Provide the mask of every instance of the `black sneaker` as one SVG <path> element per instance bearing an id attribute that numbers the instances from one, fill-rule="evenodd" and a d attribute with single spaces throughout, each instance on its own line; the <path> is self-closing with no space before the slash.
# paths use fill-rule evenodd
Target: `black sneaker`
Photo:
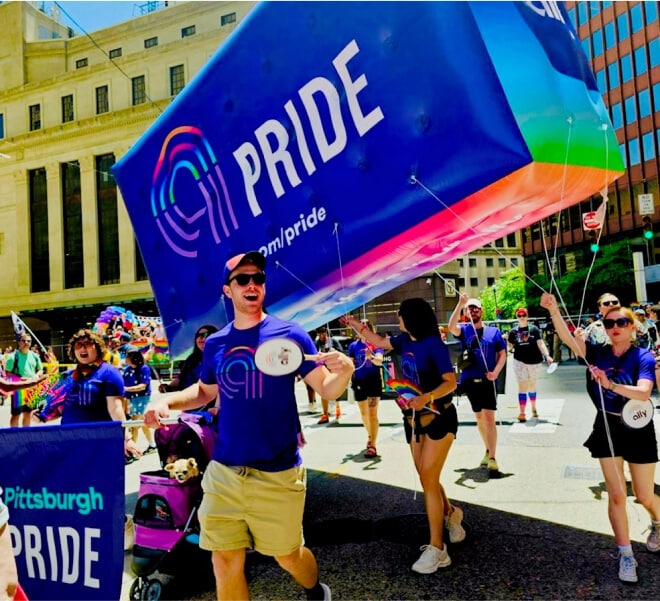
<path id="1" fill-rule="evenodd" d="M 135 456 L 131 454 L 125 456 L 125 464 L 128 465 L 138 460 L 138 457 Z"/>
<path id="2" fill-rule="evenodd" d="M 143 455 L 145 455 L 156 452 L 157 450 L 157 446 L 155 445 L 150 445 L 143 451 Z"/>

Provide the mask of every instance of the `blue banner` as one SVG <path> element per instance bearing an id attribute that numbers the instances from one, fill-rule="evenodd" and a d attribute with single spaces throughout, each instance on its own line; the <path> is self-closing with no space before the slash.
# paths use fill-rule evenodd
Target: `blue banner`
<path id="1" fill-rule="evenodd" d="M 65 426 L 0 429 L 0 461 L 3 467 L 0 485 L 4 489 L 3 498 L 10 511 L 10 529 L 20 582 L 30 600 L 98 600 L 119 599 L 123 574 L 124 490 L 124 438 L 119 422 Z"/>
<path id="2" fill-rule="evenodd" d="M 295 320 L 309 330 L 455 258 L 586 198 L 617 177 L 624 169 L 609 118 L 563 5 L 552 2 L 281 2 L 259 4 L 159 118 L 113 169 L 129 212 L 173 354 L 187 351 L 197 327 L 208 322 L 220 327 L 231 317 L 222 301 L 222 268 L 228 257 L 254 249 L 267 256 L 267 310 L 278 317 Z"/>

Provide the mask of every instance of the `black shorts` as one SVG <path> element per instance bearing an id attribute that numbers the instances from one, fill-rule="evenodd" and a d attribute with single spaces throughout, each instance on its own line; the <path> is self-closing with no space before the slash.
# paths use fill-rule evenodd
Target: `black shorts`
<path id="1" fill-rule="evenodd" d="M 623 423 L 620 416 L 606 413 L 610 434 L 612 441 L 613 453 L 609 443 L 602 411 L 599 411 L 594 422 L 592 432 L 583 445 L 590 450 L 592 458 L 621 457 L 629 463 L 638 464 L 656 463 L 658 459 L 657 441 L 653 421 L 643 428 L 638 429 L 630 428 Z"/>
<path id="2" fill-rule="evenodd" d="M 485 376 L 480 379 L 474 379 L 466 378 L 461 380 L 461 392 L 467 396 L 472 408 L 473 412 L 477 413 L 484 409 L 493 410 L 497 410 L 497 405 L 496 382 L 489 380 Z"/>
<path id="3" fill-rule="evenodd" d="M 380 373 L 376 373 L 366 378 L 357 379 L 353 378 L 352 385 L 356 401 L 365 401 L 369 397 L 381 397 L 382 393 L 382 381 Z"/>
<path id="4" fill-rule="evenodd" d="M 458 428 L 458 419 L 455 405 L 453 403 L 443 410 L 440 415 L 433 414 L 433 419 L 426 426 L 422 426 L 419 419 L 421 414 L 416 413 L 415 437 L 419 441 L 419 436 L 423 434 L 428 436 L 431 440 L 439 440 L 450 434 L 456 436 Z M 409 444 L 412 439 L 413 431 L 410 419 L 406 418 L 407 411 L 403 420 L 406 440 Z"/>
<path id="5" fill-rule="evenodd" d="M 18 407 L 14 407 L 13 403 L 10 410 L 10 415 L 15 416 L 20 415 L 24 413 L 30 412 L 33 410 L 30 406 L 26 404 L 22 404 Z"/>

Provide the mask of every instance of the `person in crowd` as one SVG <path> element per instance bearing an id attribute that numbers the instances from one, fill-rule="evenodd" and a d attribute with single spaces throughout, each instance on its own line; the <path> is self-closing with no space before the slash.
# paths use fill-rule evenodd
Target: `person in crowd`
<path id="1" fill-rule="evenodd" d="M 125 365 L 125 359 L 127 354 L 132 351 L 138 350 L 136 346 L 132 343 L 132 339 L 130 334 L 126 332 L 121 332 L 118 337 L 118 346 L 115 348 L 120 358 L 120 367 Z"/>
<path id="2" fill-rule="evenodd" d="M 456 408 L 452 401 L 452 395 L 457 386 L 455 374 L 447 346 L 442 340 L 436 316 L 431 306 L 421 297 L 403 300 L 399 308 L 398 315 L 401 334 L 386 338 L 379 335 L 354 317 L 348 316 L 342 319 L 358 332 L 361 338 L 378 348 L 392 351 L 401 356 L 402 376 L 422 390 L 421 394 L 406 401 L 404 412 L 404 430 L 423 489 L 430 536 L 430 544 L 422 546 L 422 554 L 412 567 L 413 571 L 424 574 L 435 573 L 437 569 L 449 566 L 451 562 L 444 539 L 443 525 L 447 527 L 451 543 L 461 542 L 465 537 L 465 531 L 462 526 L 463 510 L 451 504 L 440 481 L 441 472 L 458 430 L 458 421 Z"/>
<path id="3" fill-rule="evenodd" d="M 234 320 L 207 340 L 198 385 L 153 399 L 145 414 L 146 425 L 159 427 L 161 418 L 167 418 L 171 409 L 190 409 L 204 405 L 218 397 L 221 409 L 218 413 L 218 435 L 212 460 L 205 471 L 202 482 L 204 494 L 199 512 L 201 548 L 211 551 L 218 600 L 249 599 L 249 594 L 245 571 L 246 549 L 253 548 L 262 554 L 270 556 L 304 588 L 308 600 L 331 599 L 330 587 L 319 581 L 318 565 L 312 552 L 304 546 L 302 524 L 306 487 L 299 447 L 302 435 L 295 394 L 295 384 L 298 374 L 324 398 L 337 398 L 346 390 L 354 369 L 351 360 L 344 354 L 334 351 L 323 353 L 319 361 L 304 361 L 294 373 L 275 377 L 259 371 L 254 362 L 256 350 L 265 340 L 284 337 L 294 340 L 306 354 L 317 354 L 314 342 L 302 327 L 267 314 L 264 309 L 266 289 L 266 258 L 256 250 L 230 258 L 225 265 L 222 293 L 233 308 Z"/>
<path id="4" fill-rule="evenodd" d="M 342 351 L 339 343 L 330 336 L 326 326 L 320 326 L 316 332 L 317 336 L 315 341 L 316 347 L 319 352 L 328 352 L 332 350 Z M 329 413 L 329 409 L 330 399 L 321 397 L 322 414 L 317 424 L 326 424 L 330 422 Z M 340 420 L 341 414 L 340 402 L 338 398 L 335 401 L 335 414 L 336 420 Z"/>
<path id="5" fill-rule="evenodd" d="M 8 356 L 5 361 L 5 370 L 7 374 L 12 374 L 21 378 L 29 379 L 33 379 L 40 375 L 43 371 L 43 365 L 39 355 L 30 349 L 32 339 L 30 335 L 24 332 L 18 338 L 18 349 Z M 11 428 L 19 426 L 19 422 L 24 427 L 30 426 L 31 422 L 31 414 L 32 408 L 26 404 L 20 404 L 20 398 L 16 395 L 12 395 L 12 401 L 10 423 Z"/>
<path id="6" fill-rule="evenodd" d="M 635 324 L 633 312 L 617 303 L 605 308 L 601 322 L 609 343 L 592 342 L 582 332 L 572 337 L 563 321 L 555 296 L 543 292 L 540 305 L 548 310 L 559 335 L 566 344 L 571 346 L 577 356 L 584 358 L 587 364 L 587 391 L 597 410 L 591 434 L 584 444 L 600 464 L 608 494 L 608 514 L 618 549 L 619 579 L 624 582 L 637 583 L 637 565 L 631 545 L 626 505 L 627 485 L 623 464 L 627 461 L 636 500 L 648 511 L 651 520 L 650 531 L 646 543 L 647 549 L 655 554 L 660 550 L 660 498 L 655 492 L 655 470 L 658 459 L 657 441 L 653 421 L 640 428 L 630 428 L 623 423 L 622 414 L 625 403 L 631 399 L 648 400 L 654 383 L 655 361 L 650 351 L 634 346 Z"/>
<path id="7" fill-rule="evenodd" d="M 520 411 L 517 421 L 526 422 L 526 405 L 529 398 L 533 418 L 538 418 L 537 405 L 537 389 L 536 385 L 538 368 L 542 363 L 544 357 L 550 366 L 553 362 L 539 328 L 529 324 L 528 312 L 526 308 L 522 307 L 516 311 L 517 325 L 509 331 L 507 340 L 509 349 L 513 350 L 513 365 L 518 384 L 518 400 Z"/>
<path id="8" fill-rule="evenodd" d="M 598 311 L 597 319 L 587 326 L 580 335 L 585 341 L 591 344 L 608 344 L 610 341 L 604 328 L 602 322 L 602 317 L 610 308 L 620 306 L 620 302 L 617 296 L 611 293 L 607 292 L 599 297 L 597 301 Z"/>
<path id="9" fill-rule="evenodd" d="M 463 355 L 467 358 L 462 362 L 460 385 L 468 398 L 477 421 L 478 430 L 486 448 L 481 465 L 487 467 L 489 475 L 499 474 L 499 468 L 496 457 L 497 437 L 496 417 L 497 401 L 497 393 L 496 382 L 501 372 L 505 368 L 507 351 L 506 344 L 499 329 L 492 326 L 487 326 L 482 322 L 483 309 L 479 299 L 471 298 L 462 293 L 448 323 L 449 330 L 460 342 Z M 459 325 L 459 320 L 465 309 L 469 320 Z"/>
<path id="10" fill-rule="evenodd" d="M 140 350 L 127 352 L 126 359 L 126 364 L 122 371 L 125 392 L 128 399 L 129 406 L 128 411 L 131 420 L 144 420 L 144 411 L 151 397 L 151 369 L 145 364 L 144 357 Z M 149 454 L 157 450 L 154 440 L 153 430 L 144 424 L 141 428 L 148 444 L 142 454 Z M 139 430 L 137 426 L 131 429 L 133 443 L 137 444 Z M 126 457 L 129 463 L 133 461 L 135 456 Z"/>
<path id="11" fill-rule="evenodd" d="M 120 368 L 122 361 L 120 356 L 118 350 L 117 350 L 120 344 L 119 338 L 113 337 L 106 334 L 103 338 L 106 348 L 104 355 L 104 361 L 114 366 Z"/>
<path id="12" fill-rule="evenodd" d="M 382 381 L 381 370 L 383 363 L 383 349 L 375 347 L 361 335 L 348 346 L 348 356 L 351 357 L 356 367 L 352 380 L 352 386 L 355 398 L 359 408 L 362 421 L 368 435 L 364 456 L 371 459 L 378 455 L 376 446 L 379 428 L 378 408 L 382 391 Z M 360 329 L 367 328 L 370 332 L 375 332 L 374 326 L 370 319 L 362 319 Z"/>
<path id="13" fill-rule="evenodd" d="M 169 383 L 161 383 L 159 386 L 159 392 L 170 392 L 183 390 L 198 382 L 202 367 L 202 359 L 205 346 L 208 337 L 219 330 L 216 326 L 210 324 L 206 324 L 199 327 L 195 333 L 193 342 L 194 346 L 192 351 L 184 361 L 180 369 L 179 374 L 172 379 Z"/>
<path id="14" fill-rule="evenodd" d="M 636 339 L 638 347 L 647 349 L 651 349 L 653 339 L 657 339 L 657 331 L 654 325 L 651 324 L 650 320 L 647 320 L 645 309 L 640 307 L 634 310 L 634 314 L 636 323 L 635 323 L 637 331 Z M 653 335 L 651 332 L 653 329 Z"/>

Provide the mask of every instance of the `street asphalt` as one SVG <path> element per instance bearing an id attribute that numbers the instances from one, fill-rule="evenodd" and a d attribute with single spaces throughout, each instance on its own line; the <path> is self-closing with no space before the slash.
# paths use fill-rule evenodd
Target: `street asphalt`
<path id="1" fill-rule="evenodd" d="M 582 444 L 589 434 L 595 411 L 584 390 L 584 367 L 565 361 L 552 376 L 541 370 L 538 385 L 538 418 L 519 424 L 516 380 L 509 365 L 506 392 L 498 397 L 498 478 L 489 477 L 486 469 L 478 466 L 484 451 L 467 398 L 458 397 L 459 431 L 440 478 L 451 500 L 465 510 L 466 541 L 448 547 L 453 564 L 430 575 L 415 574 L 410 567 L 429 538 L 423 500 L 404 435 L 400 413 L 393 400 L 382 399 L 379 413 L 381 425 L 377 459 L 364 458 L 366 437 L 355 401 L 341 401 L 342 418 L 317 426 L 320 409 L 309 407 L 304 384 L 296 389 L 307 444 L 302 452 L 308 472 L 308 494 L 304 521 L 306 542 L 318 559 L 322 580 L 331 587 L 334 600 L 398 599 L 658 599 L 660 588 L 660 553 L 653 555 L 644 548 L 649 520 L 646 511 L 634 501 L 630 487 L 627 509 L 640 582 L 624 585 L 617 578 L 616 548 L 607 516 L 607 495 L 598 465 Z M 248 557 L 247 572 L 252 599 L 304 599 L 303 591 L 271 559 L 252 552 Z M 163 599 L 215 599 L 209 555 L 190 554 L 190 561 L 172 577 L 164 578 Z M 126 468 L 127 511 L 134 509 L 140 472 L 158 468 L 158 458 L 150 454 Z M 126 554 L 123 599 L 127 599 L 132 580 L 131 556 Z M 656 430 L 660 429 L 660 416 L 656 410 Z"/>

